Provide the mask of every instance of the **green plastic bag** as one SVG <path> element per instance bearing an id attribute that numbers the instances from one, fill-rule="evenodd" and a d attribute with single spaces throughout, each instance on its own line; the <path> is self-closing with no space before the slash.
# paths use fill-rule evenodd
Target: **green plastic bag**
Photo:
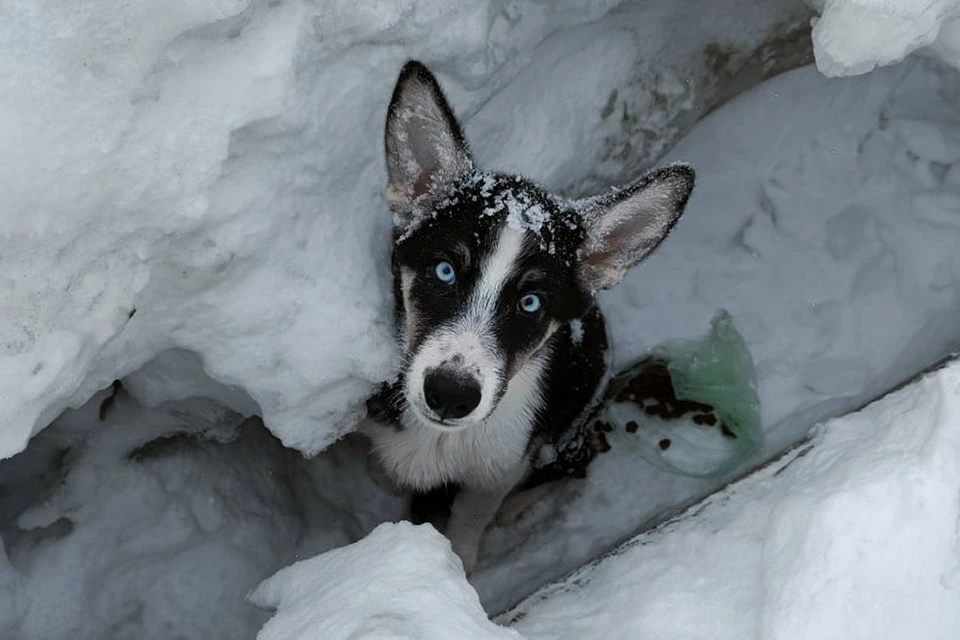
<path id="1" fill-rule="evenodd" d="M 734 327 L 729 313 L 721 309 L 712 320 L 710 332 L 704 338 L 670 342 L 655 348 L 648 357 L 614 377 L 609 386 L 605 399 L 604 420 L 645 459 L 663 469 L 688 476 L 705 477 L 725 474 L 756 452 L 764 442 L 753 361 L 745 343 Z"/>

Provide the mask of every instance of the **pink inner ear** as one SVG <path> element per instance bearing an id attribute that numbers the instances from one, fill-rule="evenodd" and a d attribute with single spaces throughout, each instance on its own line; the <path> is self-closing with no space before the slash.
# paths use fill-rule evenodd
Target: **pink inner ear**
<path id="1" fill-rule="evenodd" d="M 619 268 L 632 261 L 633 255 L 640 252 L 640 247 L 633 247 L 632 244 L 641 244 L 642 240 L 636 237 L 642 229 L 642 224 L 635 220 L 628 220 L 607 232 L 597 245 L 589 248 L 587 253 L 583 258 L 583 263 L 591 266 Z"/>
<path id="2" fill-rule="evenodd" d="M 431 173 L 425 169 L 420 172 L 420 173 L 416 181 L 413 186 L 413 197 L 415 198 L 427 192 L 430 186 Z"/>

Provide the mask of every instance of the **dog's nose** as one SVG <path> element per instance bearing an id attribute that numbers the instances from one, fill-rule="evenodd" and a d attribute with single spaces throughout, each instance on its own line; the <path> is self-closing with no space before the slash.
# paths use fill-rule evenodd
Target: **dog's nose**
<path id="1" fill-rule="evenodd" d="M 440 371 L 432 371 L 425 376 L 424 383 L 424 394 L 427 405 L 443 419 L 451 418 L 455 419 L 464 417 L 471 413 L 480 403 L 481 391 L 477 382 L 471 377 L 463 377 Z"/>

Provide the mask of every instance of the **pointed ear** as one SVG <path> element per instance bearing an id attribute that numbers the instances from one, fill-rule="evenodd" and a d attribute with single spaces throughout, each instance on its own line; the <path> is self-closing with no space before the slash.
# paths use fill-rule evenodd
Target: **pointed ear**
<path id="1" fill-rule="evenodd" d="M 587 236 L 580 251 L 579 278 L 586 289 L 592 292 L 606 289 L 618 283 L 630 269 L 656 248 L 668 235 L 682 214 L 693 188 L 695 176 L 693 168 L 688 165 L 677 164 L 651 171 L 627 187 L 607 195 L 581 201 L 577 206 L 582 209 Z"/>
<path id="2" fill-rule="evenodd" d="M 412 60 L 404 66 L 398 79 L 388 112 L 386 126 L 386 156 L 388 176 L 387 199 L 399 222 L 405 222 L 409 217 L 414 200 L 429 191 L 435 185 L 443 183 L 471 170 L 474 165 L 460 127 L 435 78 L 423 64 Z"/>

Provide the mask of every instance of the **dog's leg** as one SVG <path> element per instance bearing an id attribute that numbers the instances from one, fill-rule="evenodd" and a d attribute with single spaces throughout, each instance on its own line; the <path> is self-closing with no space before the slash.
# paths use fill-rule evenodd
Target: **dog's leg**
<path id="1" fill-rule="evenodd" d="M 519 465 L 512 473 L 501 482 L 494 485 L 476 486 L 465 485 L 453 500 L 445 534 L 450 541 L 454 551 L 461 558 L 465 573 L 470 574 L 476 566 L 480 542 L 487 527 L 494 519 L 505 498 L 523 478 L 527 470 L 525 460 L 523 465 Z"/>
<path id="2" fill-rule="evenodd" d="M 519 492 L 512 493 L 504 499 L 496 517 L 496 523 L 500 525 L 512 523 L 520 517 L 532 504 L 567 482 L 567 478 L 562 480 L 549 481 Z"/>
<path id="3" fill-rule="evenodd" d="M 492 521 L 504 498 L 510 492 L 510 487 L 478 488 L 464 487 L 457 495 L 453 502 L 447 527 L 446 534 L 451 543 L 454 552 L 461 558 L 465 573 L 471 574 L 476 565 L 480 541 L 486 528 Z"/>

